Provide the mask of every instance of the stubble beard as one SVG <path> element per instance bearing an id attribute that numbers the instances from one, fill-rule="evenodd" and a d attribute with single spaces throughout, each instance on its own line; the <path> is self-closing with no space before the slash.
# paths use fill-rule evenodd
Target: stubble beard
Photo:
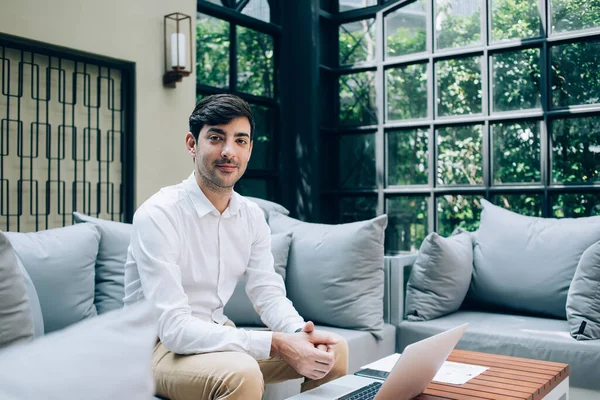
<path id="1" fill-rule="evenodd" d="M 196 166 L 196 169 L 199 176 L 204 185 L 210 190 L 214 192 L 223 193 L 232 191 L 235 184 L 239 179 L 239 178 L 234 181 L 232 185 L 226 185 L 223 181 L 217 174 L 216 170 L 211 171 L 207 168 L 198 162 Z"/>

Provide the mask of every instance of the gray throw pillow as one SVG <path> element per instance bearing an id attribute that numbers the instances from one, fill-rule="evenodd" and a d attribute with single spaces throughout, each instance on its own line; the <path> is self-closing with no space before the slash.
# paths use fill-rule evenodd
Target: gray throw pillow
<path id="1" fill-rule="evenodd" d="M 448 238 L 441 237 L 436 233 L 429 234 L 424 240 L 420 248 L 407 285 L 406 298 L 406 315 L 408 320 L 415 321 L 421 321 L 433 319 L 449 314 L 459 309 L 469 289 L 473 267 L 473 247 L 471 235 L 467 232 L 461 232 Z"/>
<path id="2" fill-rule="evenodd" d="M 242 277 L 236 287 L 232 296 L 224 308 L 224 314 L 233 322 L 239 326 L 264 326 L 264 324 L 255 310 L 245 291 L 246 278 Z M 274 260 L 274 270 L 281 276 L 285 283 L 286 275 L 286 268 L 291 241 L 292 237 L 292 233 L 271 234 L 271 249 Z"/>
<path id="3" fill-rule="evenodd" d="M 126 262 L 129 243 L 133 225 L 125 223 L 104 220 L 76 212 L 73 215 L 77 223 L 87 222 L 97 224 L 101 235 L 100 243 L 95 268 L 95 298 L 94 302 L 99 315 L 109 311 L 122 308 L 123 306 L 124 288 L 124 266 Z"/>
<path id="4" fill-rule="evenodd" d="M 26 290 L 33 320 L 34 338 L 38 338 L 44 335 L 44 328 L 43 317 L 38 295 L 34 285 L 30 277 L 22 263 L 18 257 L 16 257 L 17 262 L 20 271 L 23 276 Z"/>
<path id="5" fill-rule="evenodd" d="M 566 307 L 567 318 L 570 328 L 571 336 L 578 340 L 587 340 L 600 339 L 600 242 L 596 242 L 584 252 L 579 262 L 568 292 Z"/>
<path id="6" fill-rule="evenodd" d="M 84 321 L 54 334 L 49 335 L 27 344 L 14 346 L 0 351 L 0 398 L 4 400 L 36 399 L 75 400 L 104 400 L 108 399 L 121 400 L 147 400 L 152 398 L 154 387 L 152 372 L 152 349 L 156 342 L 157 328 L 157 313 L 148 303 L 140 303 L 127 308 Z"/>
<path id="7" fill-rule="evenodd" d="M 258 198 L 245 196 L 243 197 L 257 204 L 262 210 L 264 214 L 266 219 L 268 220 L 269 213 L 273 212 L 282 214 L 289 215 L 289 211 L 284 207 L 279 204 L 266 200 Z"/>
<path id="8" fill-rule="evenodd" d="M 600 217 L 570 218 L 559 219 L 522 216 L 482 200 L 483 209 L 474 249 L 474 266 L 472 282 L 468 295 L 469 301 L 488 306 L 566 319 L 565 309 L 568 290 L 581 256 L 585 250 L 600 239 Z"/>
<path id="9" fill-rule="evenodd" d="M 19 269 L 18 261 L 10 242 L 3 232 L 0 232 L 0 348 L 6 346 L 23 341 L 28 341 L 34 339 L 33 319 L 23 276 Z"/>
<path id="10" fill-rule="evenodd" d="M 384 257 L 384 232 L 387 225 L 387 215 L 383 215 L 370 220 L 337 225 L 328 225 L 303 222 L 277 213 L 270 213 L 269 222 L 272 232 L 293 232 L 287 270 L 286 285 L 288 297 L 303 318 L 320 324 L 350 329 L 370 331 L 380 339 L 383 327 Z"/>
<path id="11" fill-rule="evenodd" d="M 42 311 L 46 333 L 61 329 L 74 323 L 96 315 L 96 310 L 94 304 L 94 269 L 100 238 L 100 234 L 93 224 L 79 224 L 76 225 L 30 233 L 20 233 L 6 232 L 7 236 L 28 273 L 37 291 Z"/>

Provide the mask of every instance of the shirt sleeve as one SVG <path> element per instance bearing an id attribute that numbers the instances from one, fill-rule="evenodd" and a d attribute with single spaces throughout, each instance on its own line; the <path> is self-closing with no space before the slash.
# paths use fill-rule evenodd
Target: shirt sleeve
<path id="1" fill-rule="evenodd" d="M 246 293 L 263 321 L 271 330 L 291 333 L 304 327 L 305 323 L 303 319 L 287 298 L 283 278 L 274 271 L 274 261 L 271 251 L 271 241 L 270 230 L 263 216 L 262 211 L 258 210 L 259 213 L 252 213 L 251 218 L 254 234 L 254 240 L 252 245 L 249 263 L 245 273 L 247 281 L 246 286 Z"/>
<path id="2" fill-rule="evenodd" d="M 142 288 L 145 298 L 151 301 L 159 310 L 158 332 L 160 340 L 167 349 L 177 354 L 192 354 L 225 351 L 235 351 L 247 353 L 258 360 L 269 358 L 272 336 L 272 332 L 256 331 L 248 331 L 201 320 L 193 316 L 189 302 L 181 283 L 181 269 L 178 263 L 181 241 L 175 218 L 164 208 L 157 206 L 139 208 L 134 217 L 131 244 L 132 251 L 139 273 Z"/>

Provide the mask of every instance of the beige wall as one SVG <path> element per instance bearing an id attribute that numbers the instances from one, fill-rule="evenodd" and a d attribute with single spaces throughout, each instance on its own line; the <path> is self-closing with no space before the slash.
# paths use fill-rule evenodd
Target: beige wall
<path id="1" fill-rule="evenodd" d="M 0 32 L 109 57 L 135 62 L 136 66 L 136 176 L 135 201 L 136 207 L 161 187 L 179 182 L 190 173 L 192 166 L 184 147 L 184 137 L 187 130 L 187 119 L 194 105 L 195 97 L 195 77 L 187 77 L 173 89 L 163 88 L 162 75 L 164 71 L 163 46 L 163 16 L 173 12 L 181 12 L 195 17 L 195 0 L 53 0 L 49 1 L 33 0 L 0 0 Z"/>

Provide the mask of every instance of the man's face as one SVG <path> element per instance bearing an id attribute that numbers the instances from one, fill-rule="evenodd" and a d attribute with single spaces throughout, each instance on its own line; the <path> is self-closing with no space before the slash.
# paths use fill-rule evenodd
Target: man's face
<path id="1" fill-rule="evenodd" d="M 250 139 L 251 127 L 247 117 L 237 117 L 227 124 L 214 126 L 206 125 L 200 130 L 197 143 L 191 150 L 188 139 L 188 148 L 195 159 L 196 170 L 202 183 L 210 190 L 217 191 L 230 190 L 245 172 L 252 150 L 252 143 Z"/>

